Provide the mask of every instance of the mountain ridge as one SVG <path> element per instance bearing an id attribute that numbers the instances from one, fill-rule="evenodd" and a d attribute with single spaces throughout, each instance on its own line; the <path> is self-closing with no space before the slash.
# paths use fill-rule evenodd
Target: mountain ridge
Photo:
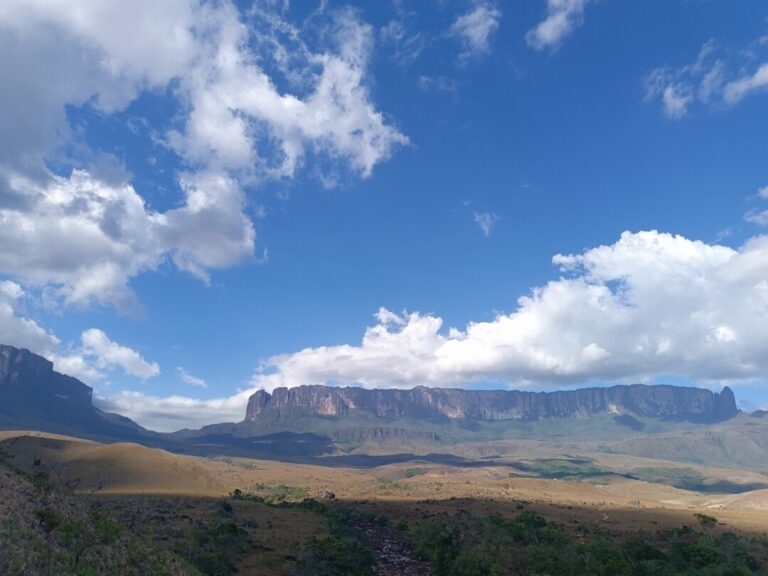
<path id="1" fill-rule="evenodd" d="M 83 438 L 142 441 L 154 434 L 125 416 L 101 411 L 92 404 L 93 389 L 76 378 L 55 371 L 51 361 L 26 349 L 0 344 L 0 429 L 29 429 L 55 433 L 72 434 Z"/>
<path id="2" fill-rule="evenodd" d="M 0 430 L 36 430 L 104 441 L 129 441 L 177 452 L 204 455 L 237 455 L 296 461 L 313 461 L 319 457 L 327 464 L 329 455 L 339 456 L 338 465 L 362 461 L 365 466 L 404 451 L 412 453 L 459 453 L 457 446 L 480 442 L 499 442 L 506 446 L 511 442 L 591 443 L 594 449 L 642 454 L 652 451 L 659 433 L 679 434 L 665 436 L 671 458 L 719 462 L 754 460 L 763 463 L 764 428 L 759 417 L 732 418 L 739 414 L 732 390 L 726 387 L 719 393 L 694 387 L 630 385 L 548 392 L 427 388 L 370 390 L 313 385 L 254 392 L 241 422 L 213 424 L 197 429 L 157 434 L 123 416 L 103 412 L 92 405 L 92 389 L 78 380 L 55 371 L 51 362 L 26 350 L 0 345 Z M 720 446 L 745 446 L 743 459 L 714 449 Z M 703 449 L 694 451 L 687 440 L 693 432 L 702 437 Z"/>
<path id="3" fill-rule="evenodd" d="M 275 389 L 271 394 L 262 390 L 255 392 L 249 399 L 244 422 L 286 417 L 325 416 L 342 418 L 358 414 L 387 419 L 406 417 L 430 420 L 480 420 L 484 421 L 535 420 L 550 418 L 588 417 L 600 414 L 639 416 L 687 420 L 711 423 L 729 419 L 739 413 L 732 390 L 726 386 L 719 394 L 703 388 L 663 385 L 631 384 L 545 392 L 532 392 L 512 390 L 468 390 L 448 388 L 429 388 L 418 386 L 410 390 L 394 389 L 366 389 L 355 387 L 336 387 L 312 385 Z"/>

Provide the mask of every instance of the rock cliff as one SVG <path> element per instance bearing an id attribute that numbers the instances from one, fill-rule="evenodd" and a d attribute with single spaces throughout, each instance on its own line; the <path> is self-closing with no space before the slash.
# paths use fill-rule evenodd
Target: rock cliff
<path id="1" fill-rule="evenodd" d="M 75 378 L 54 371 L 52 362 L 27 350 L 0 344 L 0 429 L 39 430 L 101 440 L 119 439 L 124 440 L 143 440 L 148 432 L 130 419 L 118 415 L 103 412 L 92 405 L 92 388 Z"/>
<path id="2" fill-rule="evenodd" d="M 722 421 L 738 414 L 733 392 L 727 386 L 718 394 L 706 389 L 665 385 L 652 386 L 636 384 L 597 388 L 586 388 L 566 391 L 538 392 L 492 390 L 470 390 L 416 387 L 410 390 L 345 388 L 316 385 L 277 389 L 271 394 L 258 390 L 249 401 L 244 421 L 251 421 L 292 416 L 320 416 L 343 417 L 357 414 L 389 419 L 405 417 L 434 420 L 454 419 L 495 421 L 506 420 L 536 420 L 552 418 L 587 417 L 600 414 L 626 415 L 694 420 L 704 422 Z"/>
<path id="3" fill-rule="evenodd" d="M 6 401 L 12 400 L 37 399 L 49 396 L 54 396 L 64 401 L 71 402 L 78 405 L 90 407 L 92 399 L 92 389 L 75 378 L 54 371 L 52 362 L 25 349 L 20 349 L 0 344 L 0 389 Z"/>

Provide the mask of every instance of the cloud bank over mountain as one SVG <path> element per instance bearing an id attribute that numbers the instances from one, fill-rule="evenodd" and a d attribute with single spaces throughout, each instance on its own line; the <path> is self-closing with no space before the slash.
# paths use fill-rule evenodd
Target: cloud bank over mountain
<path id="1" fill-rule="evenodd" d="M 756 236 L 738 250 L 656 231 L 626 232 L 614 243 L 585 250 L 579 254 L 557 254 L 552 260 L 562 276 L 519 298 L 515 309 L 486 322 L 471 322 L 462 328 L 447 327 L 441 317 L 417 312 L 399 313 L 381 308 L 359 344 L 313 347 L 264 359 L 247 388 L 228 398 L 198 400 L 182 397 L 154 398 L 135 391 L 110 399 L 106 405 L 146 425 L 158 426 L 158 410 L 177 415 L 191 426 L 221 419 L 240 419 L 251 391 L 312 384 L 351 385 L 373 388 L 412 387 L 418 385 L 441 387 L 469 387 L 480 384 L 511 388 L 540 387 L 564 387 L 589 381 L 635 382 L 671 375 L 713 384 L 746 383 L 763 376 L 767 369 L 768 325 L 768 236 Z"/>

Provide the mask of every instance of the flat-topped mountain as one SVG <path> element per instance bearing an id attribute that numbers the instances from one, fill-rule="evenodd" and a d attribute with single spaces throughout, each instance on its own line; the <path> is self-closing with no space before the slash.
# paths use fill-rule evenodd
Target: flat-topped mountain
<path id="1" fill-rule="evenodd" d="M 150 433 L 128 418 L 99 410 L 92 405 L 92 388 L 75 378 L 55 371 L 52 362 L 28 350 L 0 344 L 0 429 L 25 429 L 70 434 L 81 437 L 100 439 L 121 439 L 140 440 Z"/>
<path id="2" fill-rule="evenodd" d="M 251 396 L 243 422 L 208 425 L 199 430 L 183 430 L 170 434 L 153 433 L 125 417 L 103 412 L 92 405 L 92 389 L 78 380 L 55 371 L 51 362 L 26 350 L 0 345 L 0 430 L 37 430 L 105 441 L 126 440 L 185 453 L 239 455 L 300 461 L 335 455 L 338 465 L 365 462 L 368 454 L 437 453 L 454 450 L 459 444 L 484 455 L 495 453 L 493 443 L 508 447 L 513 443 L 532 441 L 589 443 L 609 452 L 644 456 L 654 452 L 661 436 L 670 459 L 758 466 L 768 461 L 765 449 L 766 428 L 758 414 L 733 418 L 739 414 L 733 392 L 727 387 L 719 393 L 695 387 L 630 385 L 545 392 L 452 389 L 417 387 L 409 390 L 344 388 L 317 385 L 276 389 L 272 394 L 260 390 Z"/>
<path id="3" fill-rule="evenodd" d="M 342 417 L 358 415 L 389 419 L 406 418 L 433 420 L 471 420 L 490 421 L 521 420 L 525 421 L 555 418 L 580 418 L 603 414 L 664 418 L 705 422 L 718 422 L 739 414 L 733 392 L 726 386 L 719 394 L 703 388 L 634 384 L 599 388 L 586 388 L 566 391 L 538 392 L 491 390 L 470 390 L 417 387 L 410 390 L 346 388 L 317 385 L 275 389 L 272 394 L 260 390 L 251 395 L 244 420 L 250 422 L 287 417 L 320 416 Z"/>

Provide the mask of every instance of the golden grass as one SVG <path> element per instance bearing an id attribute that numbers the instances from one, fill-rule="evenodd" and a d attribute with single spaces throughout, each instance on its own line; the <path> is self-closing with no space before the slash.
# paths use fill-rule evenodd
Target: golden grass
<path id="1" fill-rule="evenodd" d="M 488 466 L 468 468 L 417 462 L 395 464 L 367 469 L 341 468 L 240 458 L 210 459 L 179 455 L 134 444 L 102 444 L 55 435 L 23 432 L 0 432 L 0 446 L 19 467 L 32 468 L 36 459 L 53 475 L 68 481 L 79 479 L 77 490 L 88 493 L 134 495 L 178 495 L 212 497 L 224 496 L 236 488 L 254 492 L 257 485 L 270 486 L 286 485 L 305 489 L 311 497 L 330 490 L 341 500 L 378 504 L 406 510 L 427 505 L 455 507 L 456 502 L 475 502 L 479 508 L 513 511 L 520 501 L 528 502 L 546 516 L 560 518 L 565 525 L 576 520 L 599 522 L 628 529 L 651 529 L 696 523 L 694 513 L 703 512 L 716 515 L 729 528 L 763 534 L 768 530 L 768 489 L 734 495 L 708 495 L 610 475 L 595 483 L 509 476 L 511 469 L 491 460 Z M 605 456 L 613 466 L 660 463 L 652 460 L 631 458 L 622 461 L 616 456 Z M 755 480 L 755 473 L 729 470 L 715 470 L 717 477 L 728 478 L 743 474 L 747 480 Z"/>

